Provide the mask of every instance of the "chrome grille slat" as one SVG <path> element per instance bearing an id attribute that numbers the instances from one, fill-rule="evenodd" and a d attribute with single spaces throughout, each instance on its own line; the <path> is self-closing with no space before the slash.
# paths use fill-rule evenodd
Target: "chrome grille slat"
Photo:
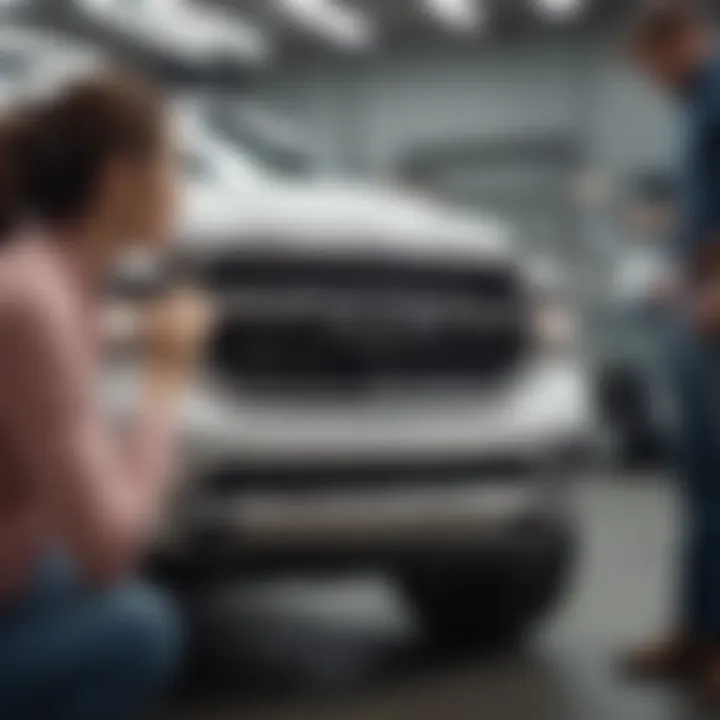
<path id="1" fill-rule="evenodd" d="M 215 369 L 244 388 L 316 389 L 326 383 L 331 388 L 365 389 L 370 384 L 412 380 L 494 379 L 510 372 L 522 358 L 527 337 L 525 322 L 527 315 L 521 283 L 512 266 L 485 268 L 428 268 L 385 261 L 374 265 L 366 260 L 268 258 L 264 262 L 255 255 L 248 261 L 255 274 L 240 264 L 233 284 L 233 263 L 240 260 L 216 260 L 218 266 L 207 275 L 215 284 L 222 321 L 210 355 Z"/>

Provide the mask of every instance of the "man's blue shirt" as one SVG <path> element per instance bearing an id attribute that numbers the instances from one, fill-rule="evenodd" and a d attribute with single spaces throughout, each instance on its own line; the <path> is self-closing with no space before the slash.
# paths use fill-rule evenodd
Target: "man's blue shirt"
<path id="1" fill-rule="evenodd" d="M 680 260 L 691 261 L 711 243 L 720 243 L 720 56 L 712 60 L 696 77 L 686 93 L 686 137 L 685 150 L 684 205 L 685 219 L 679 250 Z"/>

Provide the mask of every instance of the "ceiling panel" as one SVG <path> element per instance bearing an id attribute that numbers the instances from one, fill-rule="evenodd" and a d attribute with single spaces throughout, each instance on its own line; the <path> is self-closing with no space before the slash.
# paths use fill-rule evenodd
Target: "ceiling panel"
<path id="1" fill-rule="evenodd" d="M 491 20 L 488 31 L 498 30 L 519 29 L 526 31 L 559 30 L 563 25 L 566 29 L 617 17 L 628 10 L 627 0 L 586 0 L 588 8 L 579 19 L 559 22 L 543 17 L 534 4 L 534 0 L 477 0 L 487 3 Z M 365 9 L 377 20 L 386 35 L 394 36 L 399 34 L 424 35 L 428 33 L 447 34 L 447 30 L 423 13 L 421 0 L 341 0 L 341 2 Z M 287 18 L 277 10 L 277 0 L 200 0 L 206 3 L 236 8 L 241 12 L 260 19 L 274 27 L 283 27 L 289 24 Z"/>
<path id="2" fill-rule="evenodd" d="M 581 30 L 594 29 L 611 19 L 615 21 L 619 13 L 628 7 L 627 0 L 586 0 L 589 9 L 578 19 L 559 22 L 544 18 L 533 6 L 534 0 L 484 0 L 490 7 L 490 24 L 484 30 L 473 33 L 454 33 L 421 12 L 421 0 L 337 0 L 365 10 L 378 22 L 379 40 L 376 46 L 382 53 L 402 52 L 405 48 L 415 52 L 424 46 L 443 48 L 450 46 L 480 47 L 512 37 L 524 38 L 530 35 L 547 34 L 577 36 Z M 279 0 L 180 0 L 189 4 L 228 9 L 256 22 L 270 34 L 280 59 L 291 60 L 300 53 L 343 55 L 342 49 L 306 28 L 301 28 L 277 7 Z M 123 44 L 132 50 L 138 48 L 127 35 L 117 32 L 110 26 L 95 23 L 78 11 L 74 0 L 25 0 L 23 5 L 48 25 L 61 26 L 115 49 L 122 49 Z M 166 53 L 155 53 L 163 61 L 172 60 Z M 114 0 L 122 4 L 144 0 Z M 153 55 L 148 54 L 149 61 L 153 62 Z"/>

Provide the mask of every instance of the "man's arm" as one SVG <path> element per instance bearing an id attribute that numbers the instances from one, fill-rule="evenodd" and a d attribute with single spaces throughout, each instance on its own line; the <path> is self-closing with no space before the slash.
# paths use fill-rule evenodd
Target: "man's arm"
<path id="1" fill-rule="evenodd" d="M 688 198 L 686 223 L 688 228 L 686 269 L 690 295 L 688 300 L 695 325 L 704 332 L 714 333 L 720 331 L 720 83 L 705 98 L 704 106 L 698 109 L 697 131 L 690 152 L 695 153 L 696 176 L 691 178 L 693 189 Z"/>

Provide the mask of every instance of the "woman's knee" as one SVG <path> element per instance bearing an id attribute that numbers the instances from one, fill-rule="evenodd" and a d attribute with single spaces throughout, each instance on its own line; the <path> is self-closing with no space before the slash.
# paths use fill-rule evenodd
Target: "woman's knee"
<path id="1" fill-rule="evenodd" d="M 162 689 L 169 684 L 180 665 L 183 641 L 183 626 L 178 610 L 169 598 L 155 589 L 141 585 L 133 585 L 114 594 L 110 603 L 112 610 L 113 626 L 112 633 L 117 655 L 124 672 L 128 674 L 128 681 L 141 686 L 151 692 Z"/>

